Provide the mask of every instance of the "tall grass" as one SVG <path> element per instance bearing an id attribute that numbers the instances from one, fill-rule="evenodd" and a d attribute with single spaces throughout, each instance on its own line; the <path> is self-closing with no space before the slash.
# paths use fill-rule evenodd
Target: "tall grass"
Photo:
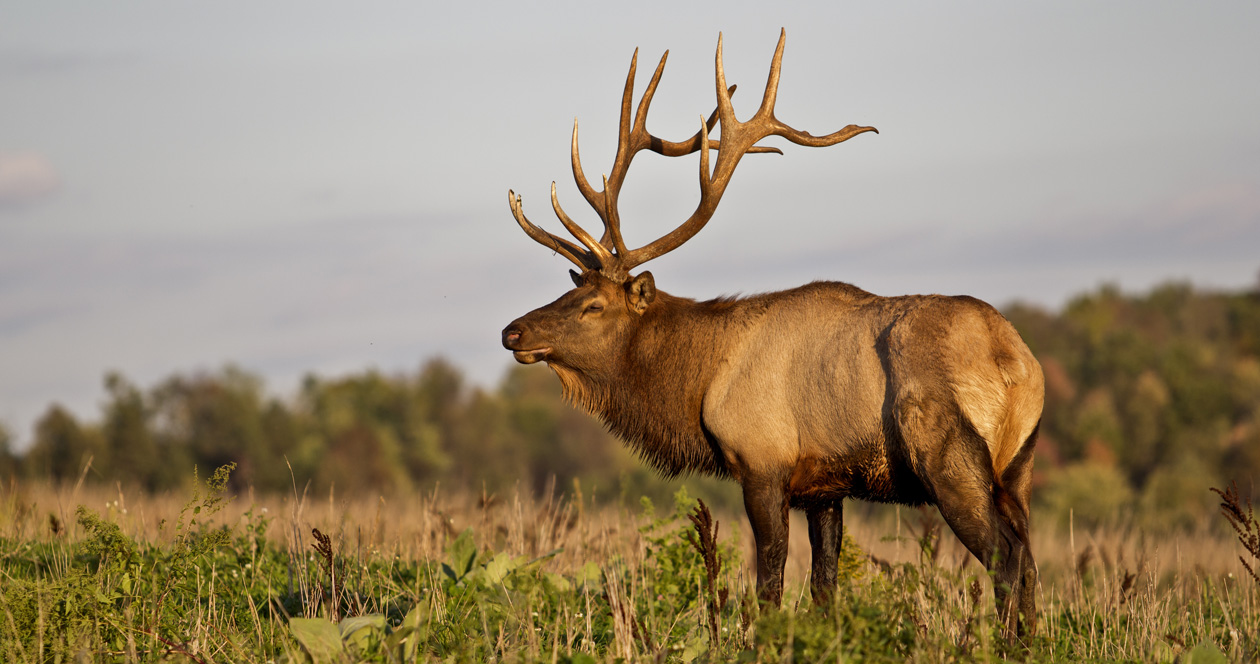
<path id="1" fill-rule="evenodd" d="M 1001 658 L 1035 661 L 1166 661 L 1200 657 L 1246 662 L 1260 657 L 1260 587 L 1243 568 L 1245 548 L 1227 529 L 1211 528 L 1156 537 L 1129 527 L 1033 531 L 1033 544 L 1041 575 L 1039 634 L 1027 644 L 1010 646 L 998 637 L 990 579 L 930 510 L 849 511 L 841 567 L 842 587 L 829 607 L 813 607 L 808 590 L 809 550 L 804 523 L 793 521 L 783 610 L 764 610 L 754 602 L 753 543 L 742 514 L 702 511 L 683 491 L 668 508 L 649 503 L 601 505 L 583 497 L 582 486 L 538 497 L 440 490 L 413 496 L 312 496 L 298 490 L 287 496 L 224 496 L 213 481 L 185 494 L 152 496 L 94 486 L 5 485 L 0 503 L 0 661 L 238 662 L 243 661 L 546 661 L 985 661 Z"/>

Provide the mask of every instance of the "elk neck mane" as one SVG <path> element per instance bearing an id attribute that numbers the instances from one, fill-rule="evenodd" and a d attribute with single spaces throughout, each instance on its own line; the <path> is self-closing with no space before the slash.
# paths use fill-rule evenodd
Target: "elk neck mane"
<path id="1" fill-rule="evenodd" d="M 571 403 L 600 418 L 610 431 L 622 438 L 642 458 L 667 478 L 692 473 L 727 476 L 724 462 L 702 424 L 703 397 L 717 369 L 740 335 L 738 331 L 765 310 L 764 296 L 750 298 L 724 297 L 702 302 L 658 292 L 657 296 L 625 343 L 624 350 L 600 371 L 579 370 L 559 364 L 550 364 L 562 383 L 564 395 Z"/>

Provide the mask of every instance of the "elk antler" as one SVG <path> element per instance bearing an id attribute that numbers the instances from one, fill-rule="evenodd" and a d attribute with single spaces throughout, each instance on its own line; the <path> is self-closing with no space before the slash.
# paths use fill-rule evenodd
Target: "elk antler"
<path id="1" fill-rule="evenodd" d="M 603 191 L 596 191 L 583 174 L 578 152 L 578 128 L 575 120 L 571 150 L 572 168 L 577 187 L 604 223 L 604 234 L 598 241 L 568 217 L 559 204 L 554 181 L 552 185 L 552 205 L 559 220 L 583 247 L 556 236 L 533 224 L 525 217 L 519 196 L 509 190 L 509 204 L 516 220 L 531 238 L 561 254 L 585 270 L 599 270 L 608 278 L 621 282 L 628 278 L 630 269 L 675 249 L 699 232 L 713 215 L 740 159 L 747 153 L 783 153 L 776 148 L 754 145 L 763 138 L 774 134 L 806 147 L 824 147 L 836 144 L 876 128 L 851 125 L 829 135 L 818 137 L 792 128 L 775 118 L 774 111 L 786 31 L 781 31 L 760 109 L 746 122 L 738 122 L 730 100 L 737 86 L 727 87 L 722 58 L 722 38 L 719 34 L 716 58 L 717 108 L 691 139 L 679 142 L 664 141 L 646 131 L 647 114 L 666 62 L 668 51 L 663 55 L 631 121 L 631 107 L 637 62 L 637 49 L 633 57 L 623 94 L 617 150 L 611 174 L 603 178 Z M 631 161 L 643 148 L 670 157 L 700 152 L 700 201 L 692 215 L 672 232 L 638 249 L 627 250 L 622 237 L 617 206 L 619 194 Z M 720 139 L 712 141 L 709 132 L 720 122 Z M 715 148 L 718 152 L 712 173 L 708 151 Z"/>

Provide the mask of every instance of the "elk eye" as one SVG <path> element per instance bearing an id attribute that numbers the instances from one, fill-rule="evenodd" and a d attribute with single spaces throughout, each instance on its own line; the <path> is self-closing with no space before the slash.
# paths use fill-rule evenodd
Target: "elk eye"
<path id="1" fill-rule="evenodd" d="M 602 312 L 603 308 L 603 304 L 598 302 L 594 302 L 586 306 L 585 313 L 597 313 Z"/>

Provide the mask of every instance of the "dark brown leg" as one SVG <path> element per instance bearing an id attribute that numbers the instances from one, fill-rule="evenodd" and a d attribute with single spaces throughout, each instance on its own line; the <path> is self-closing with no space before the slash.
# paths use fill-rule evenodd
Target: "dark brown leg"
<path id="1" fill-rule="evenodd" d="M 831 603 L 832 594 L 836 584 L 838 557 L 842 545 L 843 523 L 843 506 L 840 501 L 832 505 L 815 507 L 807 509 L 807 516 L 812 554 L 811 593 L 816 607 L 825 608 Z"/>
<path id="2" fill-rule="evenodd" d="M 786 560 L 788 537 L 788 505 L 783 487 L 779 481 L 756 481 L 752 479 L 745 481 L 743 489 L 745 505 L 756 543 L 757 555 L 757 575 L 758 597 L 761 602 L 777 607 L 781 604 L 784 568 Z"/>

